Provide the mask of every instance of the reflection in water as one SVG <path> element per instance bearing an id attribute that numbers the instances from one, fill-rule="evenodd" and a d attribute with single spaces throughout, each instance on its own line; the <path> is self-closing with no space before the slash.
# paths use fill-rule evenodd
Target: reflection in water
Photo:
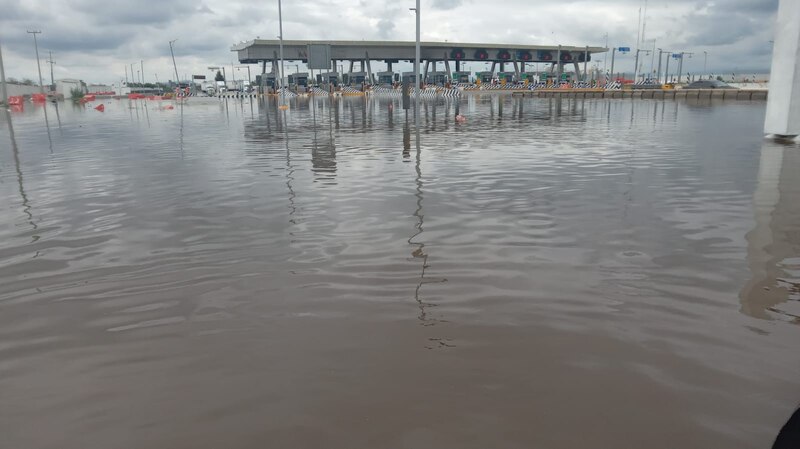
<path id="1" fill-rule="evenodd" d="M 432 447 L 474 449 L 493 447 L 617 447 L 623 434 L 629 447 L 728 449 L 766 447 L 798 402 L 797 337 L 791 289 L 797 244 L 796 179 L 787 178 L 798 165 L 795 148 L 765 148 L 765 160 L 780 152 L 780 164 L 763 161 L 756 229 L 752 228 L 763 105 L 740 101 L 706 109 L 677 102 L 637 102 L 631 127 L 631 101 L 563 101 L 559 117 L 556 99 L 506 99 L 501 122 L 497 95 L 429 103 L 421 138 L 397 109 L 390 120 L 385 102 L 371 101 L 363 128 L 364 99 L 319 99 L 327 114 L 297 99 L 286 113 L 266 98 L 253 117 L 217 99 L 191 99 L 179 117 L 131 125 L 126 100 L 109 103 L 105 115 L 61 108 L 64 136 L 52 136 L 60 150 L 51 156 L 39 109 L 14 114 L 13 149 L 5 152 L 7 126 L 0 125 L 0 196 L 8 203 L 0 219 L 0 429 L 7 447 L 24 449 L 114 447 L 122 434 L 128 447 L 249 448 L 269 440 L 270 447 Z M 466 125 L 452 125 L 454 109 L 470 117 Z M 173 150 L 179 135 L 187 153 L 184 161 Z M 597 423 L 589 432 L 573 432 L 575 423 Z"/>
<path id="2" fill-rule="evenodd" d="M 53 151 L 53 145 L 51 131 L 49 123 L 47 107 L 47 103 L 44 103 L 42 106 L 44 113 L 45 122 L 49 145 L 50 152 L 52 155 Z"/>
<path id="3" fill-rule="evenodd" d="M 800 179 L 796 168 L 800 166 L 800 149 L 795 145 L 786 145 L 769 141 L 762 146 L 757 188 L 754 195 L 755 227 L 747 234 L 748 250 L 747 260 L 753 277 L 742 290 L 740 295 L 743 313 L 759 318 L 767 318 L 777 315 L 800 324 L 800 260 Z M 792 308 L 780 306 L 790 300 Z"/>
<path id="4" fill-rule="evenodd" d="M 423 191 L 424 184 L 423 182 L 421 164 L 421 146 L 419 129 L 417 129 L 415 139 L 416 150 L 415 171 L 416 175 L 415 182 L 415 187 L 416 209 L 413 216 L 417 218 L 417 223 L 415 227 L 417 232 L 408 239 L 409 244 L 417 247 L 411 254 L 413 258 L 421 260 L 421 266 L 419 278 L 419 282 L 415 288 L 414 297 L 418 305 L 419 311 L 418 318 L 422 326 L 430 326 L 446 321 L 431 317 L 428 308 L 437 306 L 436 304 L 425 302 L 421 291 L 424 284 L 439 283 L 446 282 L 446 279 L 433 280 L 426 277 L 426 270 L 431 267 L 428 262 L 429 255 L 425 250 L 425 244 L 420 237 L 424 232 Z"/>
<path id="5" fill-rule="evenodd" d="M 35 222 L 24 186 L 24 179 L 19 156 L 19 152 L 10 112 L 5 108 L 1 108 L 8 126 L 11 148 L 17 176 L 18 189 L 23 209 L 23 213 L 27 216 L 27 220 L 33 230 L 39 229 Z M 38 241 L 39 236 L 37 235 L 32 235 L 32 242 Z"/>

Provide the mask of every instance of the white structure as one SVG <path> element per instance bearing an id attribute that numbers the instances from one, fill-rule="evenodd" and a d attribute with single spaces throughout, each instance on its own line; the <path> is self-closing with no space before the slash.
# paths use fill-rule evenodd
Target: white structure
<path id="1" fill-rule="evenodd" d="M 765 133 L 780 136 L 795 136 L 800 135 L 800 0 L 780 0 L 776 26 L 772 64 L 770 79 L 770 90 L 768 100 L 765 127 Z"/>
<path id="2" fill-rule="evenodd" d="M 65 100 L 73 98 L 71 93 L 72 89 L 80 89 L 86 93 L 86 89 L 85 89 L 82 81 L 73 79 L 64 79 L 60 80 L 56 80 L 56 93 L 63 95 Z"/>
<path id="3" fill-rule="evenodd" d="M 88 94 L 102 93 L 115 91 L 114 87 L 113 85 L 95 84 L 91 84 L 87 86 Z"/>

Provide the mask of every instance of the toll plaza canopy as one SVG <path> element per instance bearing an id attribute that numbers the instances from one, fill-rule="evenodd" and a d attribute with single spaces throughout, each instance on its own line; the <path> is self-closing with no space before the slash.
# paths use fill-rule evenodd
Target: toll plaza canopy
<path id="1" fill-rule="evenodd" d="M 602 47 L 546 46 L 515 44 L 467 43 L 448 42 L 421 42 L 421 59 L 425 61 L 465 61 L 554 63 L 559 60 L 563 63 L 583 62 L 591 59 L 591 53 L 603 53 L 608 50 Z M 384 61 L 388 62 L 411 61 L 415 58 L 415 43 L 402 41 L 337 41 L 283 40 L 283 59 L 293 61 L 306 61 L 311 47 L 326 47 L 331 60 L 368 61 Z M 255 63 L 278 60 L 280 40 L 267 40 L 257 39 L 232 46 L 232 51 L 237 52 L 239 63 Z"/>

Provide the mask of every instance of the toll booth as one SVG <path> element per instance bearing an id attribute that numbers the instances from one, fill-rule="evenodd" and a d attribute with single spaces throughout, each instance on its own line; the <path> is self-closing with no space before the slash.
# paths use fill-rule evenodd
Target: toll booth
<path id="1" fill-rule="evenodd" d="M 454 83 L 469 83 L 470 81 L 470 77 L 471 73 L 466 71 L 458 71 L 452 73 L 452 79 Z"/>
<path id="2" fill-rule="evenodd" d="M 407 81 L 411 84 L 413 85 L 416 81 L 417 80 L 417 76 L 412 72 L 403 72 L 402 75 L 402 82 L 406 82 Z"/>
<path id="3" fill-rule="evenodd" d="M 498 72 L 498 79 L 500 83 L 505 83 L 503 82 L 510 84 L 514 82 L 515 72 Z"/>
<path id="4" fill-rule="evenodd" d="M 264 74 L 264 87 L 274 88 L 276 79 L 275 75 L 271 73 Z M 261 82 L 262 75 L 257 73 L 255 82 L 257 86 L 262 86 L 262 80 Z"/>
<path id="5" fill-rule="evenodd" d="M 288 74 L 288 82 L 290 85 L 303 86 L 307 86 L 308 84 L 309 74 L 305 72 L 299 72 L 301 73 Z"/>
<path id="6" fill-rule="evenodd" d="M 367 72 L 351 72 L 353 73 L 343 74 L 343 84 L 348 85 L 360 85 L 363 83 L 370 83 Z"/>
<path id="7" fill-rule="evenodd" d="M 316 75 L 318 84 L 331 84 L 338 87 L 339 81 L 339 74 L 336 72 L 327 72 Z"/>
<path id="8" fill-rule="evenodd" d="M 538 74 L 529 72 L 521 72 L 520 75 L 520 81 L 527 81 L 530 83 L 537 83 L 539 79 Z"/>
<path id="9" fill-rule="evenodd" d="M 437 71 L 428 73 L 427 83 L 437 85 L 443 85 L 450 81 L 448 80 L 447 72 L 443 71 Z"/>
<path id="10" fill-rule="evenodd" d="M 380 85 L 385 85 L 389 84 L 390 85 L 396 82 L 399 82 L 399 75 L 390 71 L 385 72 L 378 72 L 377 75 L 378 78 L 377 83 Z"/>
<path id="11" fill-rule="evenodd" d="M 489 71 L 485 71 L 483 72 L 479 72 L 477 73 L 477 77 L 481 82 L 482 83 L 492 83 L 493 73 Z"/>

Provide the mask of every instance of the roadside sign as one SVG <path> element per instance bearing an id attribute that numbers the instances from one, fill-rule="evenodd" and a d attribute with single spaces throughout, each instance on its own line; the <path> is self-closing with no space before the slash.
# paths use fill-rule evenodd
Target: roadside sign
<path id="1" fill-rule="evenodd" d="M 547 82 L 548 76 L 548 74 L 544 72 L 541 72 L 539 76 L 539 81 L 542 82 Z"/>
<path id="2" fill-rule="evenodd" d="M 308 58 L 307 68 L 311 69 L 329 69 L 331 65 L 331 46 L 326 44 L 308 44 L 307 50 Z"/>
<path id="3" fill-rule="evenodd" d="M 672 54 L 672 57 L 675 59 L 680 59 L 682 58 L 682 54 L 678 53 L 674 53 L 676 54 Z"/>
<path id="4" fill-rule="evenodd" d="M 631 48 L 629 47 L 620 47 L 619 46 L 618 51 L 623 52 L 630 52 L 631 50 Z"/>
<path id="5" fill-rule="evenodd" d="M 561 76 L 561 80 L 564 81 L 566 81 L 568 78 L 567 74 L 565 73 L 564 72 Z"/>

